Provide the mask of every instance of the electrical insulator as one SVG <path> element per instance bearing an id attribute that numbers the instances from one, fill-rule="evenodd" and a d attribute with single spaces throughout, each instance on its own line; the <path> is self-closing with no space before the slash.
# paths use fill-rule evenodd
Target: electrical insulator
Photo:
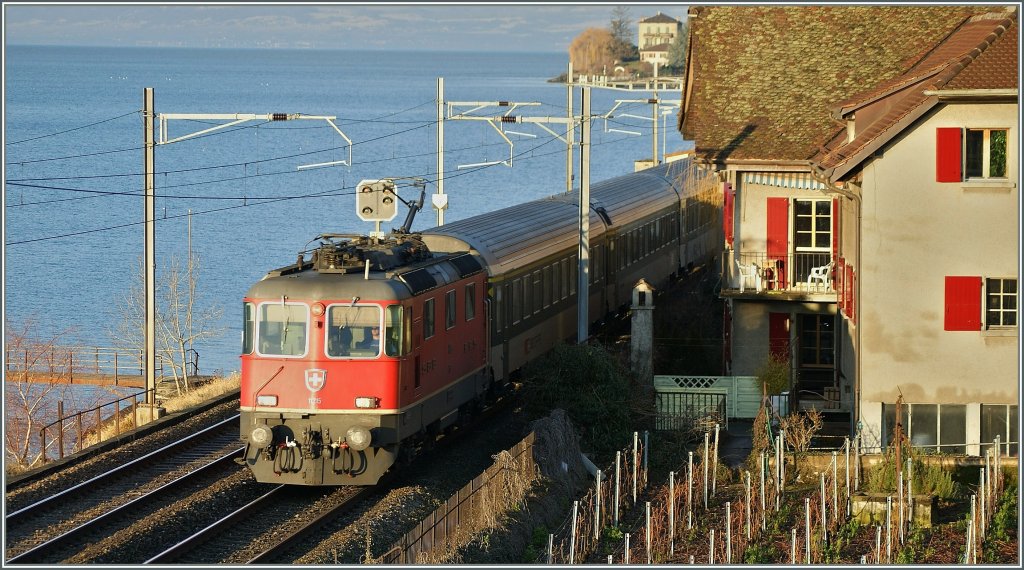
<path id="1" fill-rule="evenodd" d="M 288 117 L 286 113 L 273 113 L 272 116 L 272 121 L 284 121 L 288 120 Z"/>
<path id="2" fill-rule="evenodd" d="M 518 117 L 514 116 L 502 116 L 501 118 L 501 122 L 504 123 L 516 123 Z"/>

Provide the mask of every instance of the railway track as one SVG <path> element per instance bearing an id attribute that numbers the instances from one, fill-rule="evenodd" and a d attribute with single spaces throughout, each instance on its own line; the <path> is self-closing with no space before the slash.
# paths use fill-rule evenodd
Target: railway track
<path id="1" fill-rule="evenodd" d="M 275 561 L 280 553 L 301 542 L 344 515 L 363 499 L 378 490 L 374 487 L 298 488 L 281 485 L 150 559 L 146 564 L 269 563 Z"/>
<path id="2" fill-rule="evenodd" d="M 5 538 L 6 561 L 10 563 L 31 563 L 61 561 L 66 553 L 72 554 L 83 545 L 141 517 L 182 493 L 187 493 L 240 468 L 232 461 L 244 450 L 238 443 L 237 415 L 96 477 L 13 512 L 5 517 Z"/>

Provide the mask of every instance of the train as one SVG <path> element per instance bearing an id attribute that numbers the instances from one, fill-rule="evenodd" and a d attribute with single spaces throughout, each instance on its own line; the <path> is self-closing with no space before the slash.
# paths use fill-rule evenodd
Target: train
<path id="1" fill-rule="evenodd" d="M 313 239 L 317 245 L 299 253 L 296 263 L 272 270 L 249 288 L 243 300 L 244 323 L 241 355 L 240 434 L 246 448 L 242 460 L 258 481 L 296 485 L 375 485 L 386 472 L 397 470 L 430 447 L 442 433 L 465 420 L 504 392 L 520 368 L 559 344 L 577 338 L 578 191 L 523 203 L 418 232 L 409 231 L 417 204 L 413 203 L 404 226 L 387 234 L 322 234 Z M 589 323 L 627 307 L 635 284 L 641 279 L 659 288 L 688 267 L 708 261 L 721 243 L 722 184 L 684 159 L 596 183 L 590 188 Z"/>

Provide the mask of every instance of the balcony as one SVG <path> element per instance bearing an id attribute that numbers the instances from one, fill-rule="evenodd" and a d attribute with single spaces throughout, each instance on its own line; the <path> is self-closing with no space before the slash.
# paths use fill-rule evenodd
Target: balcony
<path id="1" fill-rule="evenodd" d="M 720 297 L 729 298 L 823 302 L 837 302 L 835 265 L 830 252 L 798 252 L 784 255 L 770 254 L 763 252 L 746 252 L 726 251 L 723 257 L 723 284 Z"/>

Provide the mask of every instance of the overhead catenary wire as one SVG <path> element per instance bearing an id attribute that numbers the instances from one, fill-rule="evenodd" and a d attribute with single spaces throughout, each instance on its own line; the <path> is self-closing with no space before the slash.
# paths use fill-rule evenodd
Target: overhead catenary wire
<path id="1" fill-rule="evenodd" d="M 6 146 L 14 145 L 50 137 L 57 136 L 95 126 L 123 118 L 141 112 L 141 110 L 136 110 L 128 113 L 96 122 L 65 130 L 44 135 L 41 135 L 16 141 L 12 141 L 4 142 Z"/>

